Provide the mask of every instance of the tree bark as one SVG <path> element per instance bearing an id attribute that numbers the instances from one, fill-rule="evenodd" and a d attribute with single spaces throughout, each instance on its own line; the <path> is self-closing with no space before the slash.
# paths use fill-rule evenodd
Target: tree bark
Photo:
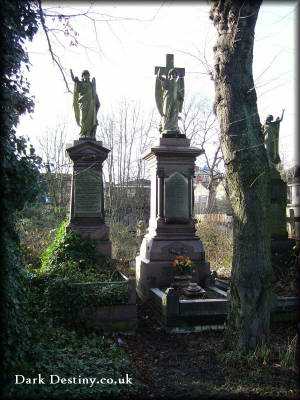
<path id="1" fill-rule="evenodd" d="M 234 243 L 231 281 L 230 304 L 227 327 L 227 336 L 233 346 L 243 352 L 247 352 L 268 341 L 270 325 L 270 311 L 272 304 L 272 294 L 271 285 L 273 277 L 270 254 L 270 233 L 267 216 L 270 201 L 269 192 L 270 181 L 268 164 L 257 106 L 257 100 L 252 71 L 254 36 L 255 26 L 261 2 L 256 0 L 234 1 L 217 0 L 211 3 L 210 16 L 218 32 L 217 42 L 214 48 L 215 56 L 215 63 L 212 77 L 215 83 L 215 101 L 214 108 L 221 128 L 221 144 L 227 176 L 229 194 L 233 212 Z M 237 335 L 236 341 L 232 339 L 233 335 Z"/>

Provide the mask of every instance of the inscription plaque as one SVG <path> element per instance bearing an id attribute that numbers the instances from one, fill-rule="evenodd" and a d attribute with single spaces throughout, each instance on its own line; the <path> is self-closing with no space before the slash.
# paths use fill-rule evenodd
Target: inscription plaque
<path id="1" fill-rule="evenodd" d="M 165 196 L 164 201 L 164 209 L 165 221 L 168 223 L 189 223 L 189 190 L 188 179 L 179 172 L 174 172 L 167 178 L 165 178 L 165 188 L 164 192 Z"/>
<path id="2" fill-rule="evenodd" d="M 102 179 L 101 174 L 91 169 L 80 171 L 75 173 L 74 180 L 74 217 L 102 217 Z"/>
<path id="3" fill-rule="evenodd" d="M 170 248 L 169 249 L 169 254 L 178 255 L 182 255 L 187 254 L 187 250 L 184 248 L 178 248 L 172 247 Z"/>

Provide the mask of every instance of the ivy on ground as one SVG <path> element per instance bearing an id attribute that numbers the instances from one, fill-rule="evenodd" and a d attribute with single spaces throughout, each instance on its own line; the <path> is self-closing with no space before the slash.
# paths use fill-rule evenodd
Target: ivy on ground
<path id="1" fill-rule="evenodd" d="M 86 285 L 74 286 L 74 283 L 97 282 L 110 282 L 123 280 L 115 269 L 110 267 L 109 260 L 103 260 L 100 253 L 96 250 L 96 241 L 88 237 L 83 237 L 75 231 L 66 229 L 68 222 L 66 219 L 60 226 L 56 237 L 42 255 L 42 266 L 40 271 L 40 275 L 43 279 L 42 283 L 45 288 L 45 310 L 53 319 L 54 323 L 62 325 L 66 327 L 76 327 L 79 313 L 82 308 L 87 307 L 94 307 L 107 305 L 126 304 L 128 301 L 128 289 L 127 285 L 117 285 L 113 284 L 101 285 Z"/>
<path id="2" fill-rule="evenodd" d="M 125 398 L 133 398 L 140 388 L 140 384 L 137 379 L 137 371 L 133 369 L 124 350 L 119 347 L 112 339 L 92 333 L 87 336 L 82 336 L 74 331 L 68 331 L 62 328 L 49 328 L 48 331 L 43 330 L 39 343 L 32 347 L 31 354 L 31 363 L 17 373 L 29 377 L 37 377 L 40 373 L 45 384 L 14 385 L 15 377 L 11 378 L 9 384 L 5 386 L 6 399 L 28 399 L 32 400 L 37 399 L 51 400 L 56 399 L 66 399 Z M 94 378 L 98 381 L 92 385 L 80 382 L 78 378 Z M 67 383 L 58 382 L 58 378 L 76 379 L 75 383 Z M 126 385 L 126 375 L 131 380 Z M 51 374 L 53 383 L 51 384 Z"/>

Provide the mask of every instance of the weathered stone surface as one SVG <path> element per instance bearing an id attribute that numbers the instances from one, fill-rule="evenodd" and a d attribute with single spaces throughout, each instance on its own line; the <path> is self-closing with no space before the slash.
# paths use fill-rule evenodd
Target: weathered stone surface
<path id="1" fill-rule="evenodd" d="M 165 315 L 170 316 L 179 315 L 179 295 L 177 291 L 173 288 L 168 288 L 165 292 L 162 297 L 162 313 Z"/>
<path id="2" fill-rule="evenodd" d="M 287 228 L 286 210 L 287 202 L 287 184 L 281 179 L 280 174 L 273 166 L 270 171 L 271 173 L 271 181 L 270 200 L 269 219 L 271 234 L 272 239 L 284 239 L 288 237 Z"/>
<path id="3" fill-rule="evenodd" d="M 166 223 L 189 223 L 189 214 L 190 210 L 189 203 L 189 190 L 188 179 L 178 172 L 173 172 L 169 177 L 165 178 L 165 199 L 164 204 L 165 208 L 164 212 L 165 216 Z"/>
<path id="4" fill-rule="evenodd" d="M 143 290 L 143 287 L 147 289 L 152 287 L 169 286 L 173 278 L 172 267 L 170 261 L 151 261 L 142 257 L 141 255 L 136 258 L 136 271 L 137 287 L 141 290 Z"/>
<path id="5" fill-rule="evenodd" d="M 69 229 L 77 232 L 84 237 L 89 237 L 92 239 L 97 241 L 97 249 L 102 256 L 107 257 L 111 257 L 112 247 L 111 242 L 109 238 L 109 227 L 102 221 L 97 221 L 97 219 L 89 218 L 91 220 L 87 222 L 83 221 L 82 222 L 83 218 L 77 218 L 76 222 L 70 222 L 67 227 L 67 231 Z"/>
<path id="6" fill-rule="evenodd" d="M 167 146 L 188 147 L 190 144 L 190 139 L 188 139 L 184 137 L 178 137 L 174 138 L 168 137 L 164 137 L 160 138 L 160 146 Z"/>
<path id="7" fill-rule="evenodd" d="M 74 82 L 73 103 L 76 122 L 81 129 L 79 133 L 79 138 L 84 138 L 95 139 L 95 136 L 98 123 L 97 118 L 97 114 L 100 104 L 96 91 L 96 82 L 94 77 L 90 82 L 90 75 L 89 71 L 85 70 L 82 73 L 82 79 L 81 81 L 76 77 L 73 76 L 72 69 L 71 71 L 71 76 Z"/>
<path id="8" fill-rule="evenodd" d="M 178 115 L 182 110 L 184 95 L 184 76 L 185 72 L 184 68 L 174 68 L 174 54 L 166 54 L 166 67 L 156 67 L 155 70 L 156 77 L 155 94 L 156 103 L 160 114 L 162 118 L 160 123 L 159 130 L 162 134 L 167 136 L 169 135 L 177 137 L 182 135 L 178 126 Z"/>
<path id="9" fill-rule="evenodd" d="M 172 260 L 178 255 L 185 255 L 189 256 L 192 260 L 203 260 L 204 256 L 204 251 L 202 243 L 198 237 L 192 237 L 192 240 L 188 240 L 188 238 L 183 236 L 180 240 L 179 236 L 175 239 L 170 238 L 170 240 L 165 239 L 160 235 L 154 238 L 152 236 L 146 235 L 142 243 L 141 247 L 141 251 L 145 256 L 145 257 L 152 261 L 165 260 L 163 261 Z"/>
<path id="10" fill-rule="evenodd" d="M 279 116 L 274 122 L 272 114 L 268 116 L 263 127 L 263 131 L 265 139 L 265 145 L 270 166 L 272 167 L 279 164 L 281 160 L 280 161 L 279 148 L 279 134 L 280 124 L 283 118 L 284 112 L 283 109 L 281 119 Z"/>
<path id="11" fill-rule="evenodd" d="M 271 213 L 270 219 L 271 235 L 273 239 L 287 238 L 288 236 L 286 224 L 287 223 L 286 218 L 286 212 L 285 207 L 281 206 L 283 205 L 275 202 L 270 204 L 270 215 Z"/>
<path id="12" fill-rule="evenodd" d="M 192 279 L 201 285 L 206 275 L 210 275 L 209 263 L 205 263 L 205 254 L 201 240 L 195 233 L 195 221 L 193 215 L 193 197 L 192 192 L 195 163 L 196 157 L 204 152 L 200 149 L 189 146 L 189 140 L 184 138 L 160 138 L 160 146 L 154 147 L 142 157 L 148 161 L 151 174 L 151 189 L 150 218 L 148 232 L 144 237 L 140 250 L 140 254 L 136 259 L 136 267 L 137 289 L 140 294 L 146 298 L 149 294 L 149 288 L 169 286 L 173 280 L 173 274 L 172 263 L 175 257 L 180 254 L 189 256 L 197 267 Z"/>
<path id="13" fill-rule="evenodd" d="M 67 229 L 74 230 L 83 236 L 88 236 L 97 241 L 97 249 L 103 257 L 111 257 L 111 243 L 109 239 L 109 228 L 106 226 L 104 216 L 104 198 L 102 176 L 102 164 L 106 159 L 110 150 L 103 146 L 101 142 L 95 140 L 85 139 L 75 140 L 73 146 L 66 148 L 67 156 L 73 161 L 73 176 L 71 193 L 70 222 Z"/>
<path id="14" fill-rule="evenodd" d="M 99 217 L 103 216 L 102 210 L 103 187 L 101 174 L 91 169 L 87 169 L 76 173 L 74 176 L 74 217 Z"/>

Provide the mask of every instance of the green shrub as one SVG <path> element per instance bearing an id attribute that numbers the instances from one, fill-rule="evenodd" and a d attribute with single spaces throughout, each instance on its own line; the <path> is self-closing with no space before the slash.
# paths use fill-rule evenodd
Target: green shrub
<path id="1" fill-rule="evenodd" d="M 28 205 L 25 209 L 18 213 L 17 226 L 20 239 L 22 262 L 26 268 L 33 269 L 41 268 L 41 255 L 54 239 L 57 229 L 61 223 L 61 219 L 59 220 L 54 215 L 50 208 L 46 205 L 35 202 L 33 205 Z"/>
<path id="2" fill-rule="evenodd" d="M 90 280 L 99 280 L 99 261 L 101 256 L 96 248 L 96 241 L 88 237 L 83 237 L 79 234 L 71 230 L 67 232 L 66 227 L 69 221 L 65 220 L 60 226 L 54 240 L 41 256 L 41 273 L 59 277 L 68 277 L 74 281 L 86 280 L 87 277 Z M 102 268 L 108 267 L 107 263 L 103 262 Z"/>

